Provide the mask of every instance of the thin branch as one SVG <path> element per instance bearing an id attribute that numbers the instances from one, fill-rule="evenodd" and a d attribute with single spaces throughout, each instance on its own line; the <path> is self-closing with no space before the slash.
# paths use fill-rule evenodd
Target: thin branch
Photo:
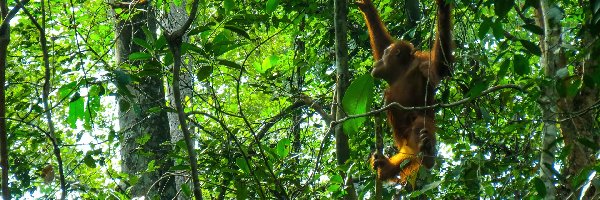
<path id="1" fill-rule="evenodd" d="M 393 102 L 379 109 L 368 112 L 363 114 L 351 115 L 341 119 L 331 122 L 331 127 L 335 126 L 348 120 L 361 117 L 371 116 L 393 108 L 404 110 L 423 110 L 439 108 L 444 108 L 457 106 L 471 101 L 480 97 L 499 90 L 506 89 L 515 89 L 524 92 L 524 89 L 520 86 L 512 84 L 508 84 L 506 85 L 501 85 L 492 87 L 485 90 L 481 94 L 474 97 L 469 97 L 462 99 L 458 101 L 447 104 L 439 103 L 428 106 L 416 107 L 407 107 L 400 104 L 396 102 Z"/>
<path id="2" fill-rule="evenodd" d="M 300 94 L 299 98 L 307 105 L 312 108 L 318 113 L 319 113 L 322 118 L 324 119 L 327 124 L 330 124 L 333 120 L 333 116 L 327 114 L 321 105 L 314 101 L 312 98 L 305 94 Z"/>
<path id="3" fill-rule="evenodd" d="M 42 24 L 40 25 L 32 14 L 22 5 L 20 5 L 23 9 L 23 11 L 29 18 L 38 30 L 40 34 L 40 44 L 42 49 L 44 66 L 44 84 L 42 96 L 44 109 L 45 109 L 46 120 L 48 124 L 49 129 L 48 134 L 53 146 L 54 153 L 56 157 L 59 170 L 59 175 L 61 191 L 61 199 L 66 199 L 67 191 L 66 182 L 64 174 L 64 168 L 59 145 L 58 144 L 58 140 L 55 134 L 55 129 L 54 124 L 52 120 L 52 109 L 49 109 L 49 97 L 51 81 L 51 72 L 49 58 L 49 54 L 47 45 L 47 41 L 45 31 L 45 9 L 44 0 L 41 1 L 42 15 Z M 15 0 L 16 4 L 20 4 L 19 0 Z"/>

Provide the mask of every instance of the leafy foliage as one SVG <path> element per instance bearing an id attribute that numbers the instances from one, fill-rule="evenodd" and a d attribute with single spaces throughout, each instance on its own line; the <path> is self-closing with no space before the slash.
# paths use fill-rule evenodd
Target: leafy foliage
<path id="1" fill-rule="evenodd" d="M 184 106 L 194 130 L 204 196 L 232 199 L 321 199 L 338 198 L 343 195 L 345 179 L 340 173 L 351 174 L 360 198 L 374 199 L 375 175 L 367 163 L 367 157 L 374 148 L 374 121 L 372 116 L 349 119 L 342 124 L 350 139 L 350 161 L 341 165 L 336 164 L 334 138 L 327 120 L 332 110 L 343 109 L 348 116 L 362 114 L 381 106 L 383 83 L 368 75 L 372 65 L 367 32 L 356 6 L 349 7 L 349 47 L 352 82 L 341 102 L 333 100 L 336 81 L 332 5 L 329 1 L 254 0 L 205 0 L 200 6 L 199 14 L 187 36 L 190 40 L 183 44 L 184 62 L 192 67 L 183 74 L 193 78 L 192 94 L 184 98 Z M 577 1 L 562 1 L 566 68 L 559 70 L 556 81 L 545 78 L 540 64 L 542 28 L 535 22 L 534 1 L 490 0 L 476 2 L 456 0 L 453 35 L 456 43 L 454 74 L 438 87 L 437 102 L 450 103 L 466 98 L 474 98 L 467 103 L 436 110 L 437 134 L 440 151 L 435 168 L 430 172 L 421 172 L 426 182 L 418 189 L 386 187 L 385 197 L 400 195 L 438 199 L 508 198 L 521 199 L 540 199 L 548 192 L 539 176 L 543 123 L 538 102 L 544 85 L 555 84 L 560 96 L 571 98 L 581 93 L 584 87 L 600 87 L 600 71 L 596 65 L 594 74 L 583 76 L 579 72 L 582 60 L 600 49 L 597 41 L 582 41 L 583 34 L 599 33 L 600 1 L 585 2 L 582 9 Z M 129 63 L 117 66 L 113 57 L 115 45 L 113 16 L 127 17 L 133 12 L 146 12 L 138 9 L 115 9 L 115 13 L 106 13 L 113 7 L 102 1 L 69 1 L 46 0 L 46 32 L 49 36 L 52 73 L 51 107 L 69 190 L 69 197 L 87 199 L 130 199 L 127 187 L 137 182 L 140 174 L 126 174 L 121 171 L 119 158 L 123 127 L 119 126 L 118 105 L 141 112 L 136 103 L 116 102 L 115 97 L 134 98 L 132 91 L 144 91 L 131 86 L 147 77 L 172 80 L 171 67 L 173 59 L 164 36 L 154 37 L 150 30 L 145 30 L 148 39 L 132 38 L 143 50 L 128 55 Z M 10 152 L 10 187 L 13 198 L 54 198 L 59 189 L 57 180 L 45 183 L 40 173 L 47 165 L 56 165 L 42 106 L 43 60 L 35 26 L 22 11 L 11 22 L 11 39 L 5 88 Z M 434 1 L 421 1 L 424 17 L 415 26 L 406 26 L 408 18 L 401 1 L 376 1 L 392 35 L 411 40 L 421 49 L 430 49 L 434 31 Z M 559 139 L 556 169 L 556 178 L 570 177 L 574 186 L 583 185 L 591 172 L 599 172 L 598 163 L 592 163 L 585 171 L 568 174 L 563 171 L 570 149 Z M 170 173 L 189 169 L 184 142 L 164 144 L 173 149 L 163 161 L 173 163 Z M 489 87 L 505 84 L 520 85 L 524 91 L 503 90 L 480 96 Z M 152 1 L 157 17 L 170 11 L 170 1 Z M 597 151 L 600 147 L 592 140 L 583 137 L 578 143 Z M 25 7 L 39 19 L 40 3 L 30 3 Z M 166 106 L 151 109 L 149 113 L 174 112 L 174 108 Z M 386 146 L 392 146 L 388 128 L 384 128 Z M 161 163 L 151 163 L 145 171 L 155 171 Z M 183 186 L 182 195 L 191 196 L 190 187 Z M 149 137 L 136 138 L 136 142 L 147 143 Z M 594 131 L 600 126 L 596 117 Z M 386 156 L 396 150 L 388 148 Z M 301 97 L 310 97 L 310 104 Z"/>

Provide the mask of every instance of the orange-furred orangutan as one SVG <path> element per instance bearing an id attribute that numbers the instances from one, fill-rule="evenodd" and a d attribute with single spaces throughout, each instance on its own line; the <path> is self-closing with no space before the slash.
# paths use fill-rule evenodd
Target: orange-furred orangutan
<path id="1" fill-rule="evenodd" d="M 453 60 L 451 42 L 451 6 L 442 0 L 437 0 L 437 24 L 435 40 L 431 52 L 416 50 L 411 42 L 393 39 L 382 22 L 376 9 L 371 0 L 361 0 L 356 2 L 363 14 L 369 31 L 371 45 L 375 62 L 371 73 L 373 77 L 385 80 L 389 86 L 386 90 L 384 98 L 387 104 L 394 102 L 406 107 L 420 107 L 435 104 L 434 96 L 435 88 L 443 78 L 451 74 L 451 64 Z M 389 158 L 385 156 L 375 154 L 371 159 L 371 164 L 377 171 L 379 179 L 397 182 L 405 182 L 408 176 L 415 174 L 421 164 L 430 170 L 435 163 L 435 157 L 437 153 L 436 144 L 434 113 L 434 109 L 404 110 L 396 108 L 392 108 L 387 111 L 388 121 L 393 130 L 393 138 L 399 153 Z"/>

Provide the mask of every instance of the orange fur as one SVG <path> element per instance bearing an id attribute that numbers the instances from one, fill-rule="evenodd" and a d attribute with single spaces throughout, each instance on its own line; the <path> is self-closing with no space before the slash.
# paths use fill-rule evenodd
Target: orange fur
<path id="1" fill-rule="evenodd" d="M 364 16 L 369 32 L 371 45 L 376 62 L 371 73 L 374 77 L 383 79 L 389 84 L 384 97 L 387 103 L 395 102 L 408 107 L 416 107 L 433 105 L 435 88 L 442 78 L 451 74 L 451 65 L 453 61 L 451 43 L 450 5 L 441 0 L 437 0 L 438 8 L 438 16 L 436 36 L 431 52 L 417 51 L 411 43 L 407 41 L 393 39 L 382 22 L 376 9 L 370 0 L 362 0 L 357 3 Z M 388 121 L 393 130 L 393 138 L 399 153 L 390 158 L 380 155 L 375 155 L 371 160 L 371 165 L 378 170 L 378 179 L 405 182 L 408 176 L 415 175 L 421 165 L 429 169 L 435 164 L 436 147 L 434 109 L 416 110 L 404 110 L 393 108 L 387 111 Z M 409 163 L 402 167 L 402 163 Z"/>

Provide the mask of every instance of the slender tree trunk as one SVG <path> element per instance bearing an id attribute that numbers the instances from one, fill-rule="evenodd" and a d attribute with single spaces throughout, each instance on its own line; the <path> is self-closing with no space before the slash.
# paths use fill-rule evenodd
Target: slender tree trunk
<path id="1" fill-rule="evenodd" d="M 558 116 L 557 111 L 558 111 L 557 102 L 559 97 L 556 91 L 555 84 L 552 84 L 557 80 L 554 78 L 557 70 L 564 67 L 564 60 L 563 52 L 560 48 L 562 42 L 560 21 L 562 20 L 562 15 L 556 6 L 552 4 L 551 0 L 541 0 L 539 6 L 536 11 L 538 24 L 543 28 L 544 34 L 541 38 L 540 46 L 542 51 L 541 60 L 541 66 L 544 71 L 545 78 L 553 82 L 550 84 L 544 84 L 541 97 L 538 101 L 542 110 L 543 126 L 543 141 L 540 162 L 541 172 L 540 176 L 546 187 L 546 194 L 545 199 L 556 199 L 555 177 L 552 171 L 556 171 L 553 167 L 555 162 L 556 146 L 556 141 L 560 131 L 557 125 Z"/>
<path id="2" fill-rule="evenodd" d="M 141 77 L 139 83 L 128 84 L 126 88 L 132 95 L 128 96 L 121 92 L 117 99 L 119 103 L 119 124 L 123 136 L 121 146 L 122 171 L 133 177 L 139 178 L 137 182 L 131 186 L 131 193 L 133 197 L 147 196 L 149 198 L 172 199 L 175 193 L 174 177 L 164 177 L 172 165 L 171 160 L 166 156 L 171 149 L 169 143 L 170 139 L 167 115 L 165 111 L 155 112 L 149 112 L 150 109 L 164 107 L 165 103 L 164 83 L 161 73 L 153 76 Z M 142 29 L 147 28 L 151 34 L 156 33 L 156 24 L 152 14 L 146 11 L 152 10 L 148 5 L 138 5 L 130 10 L 133 14 L 128 19 L 121 16 L 116 16 L 116 31 L 115 35 L 117 40 L 116 55 L 117 63 L 123 72 L 129 74 L 138 73 L 125 67 L 127 63 L 133 66 L 143 66 L 141 62 L 128 62 L 128 57 L 131 53 L 143 51 L 141 47 L 133 43 L 133 38 L 138 38 L 144 40 L 148 40 Z M 159 168 L 153 171 L 146 171 L 150 163 Z"/>
<path id="3" fill-rule="evenodd" d="M 340 119 L 345 117 L 345 114 L 341 106 L 342 99 L 349 84 L 350 75 L 348 62 L 349 58 L 348 54 L 347 33 L 348 0 L 335 0 L 334 5 L 335 42 L 336 68 L 337 69 L 336 102 L 338 102 L 338 107 L 335 118 Z M 344 133 L 341 125 L 335 126 L 336 149 L 336 153 L 338 165 L 342 166 L 345 165 L 350 156 L 349 139 L 346 133 Z M 357 197 L 351 175 L 340 172 L 346 181 L 344 187 L 347 193 L 344 199 L 357 199 Z"/>
<path id="4" fill-rule="evenodd" d="M 161 20 L 165 29 L 170 32 L 174 32 L 178 28 L 182 26 L 188 18 L 185 8 L 186 4 L 185 1 L 179 6 L 171 4 L 169 12 L 164 20 Z M 182 72 L 180 78 L 179 85 L 182 97 L 192 97 L 193 89 L 191 73 L 192 60 L 190 56 L 187 63 L 182 62 Z M 174 144 L 184 139 L 183 133 L 179 127 L 180 123 L 177 113 L 170 112 L 168 113 L 169 125 L 171 132 L 171 140 Z M 183 200 L 189 199 L 192 197 L 186 196 L 179 191 L 182 191 L 182 187 L 186 187 L 191 190 L 190 184 L 185 183 L 190 179 L 182 176 L 175 177 L 176 188 L 179 194 L 178 199 Z M 172 85 L 167 85 L 169 104 L 171 108 L 175 108 L 175 98 Z M 185 34 L 183 40 L 188 42 L 189 38 Z M 190 133 L 194 134 L 193 129 L 190 129 Z M 189 102 L 185 102 L 186 105 Z"/>
<path id="5" fill-rule="evenodd" d="M 298 37 L 295 42 L 296 48 L 294 59 L 295 67 L 296 67 L 292 78 L 290 82 L 291 87 L 291 93 L 295 95 L 301 94 L 304 81 L 304 74 L 302 68 L 306 67 L 304 60 L 306 45 L 303 37 Z M 293 146 L 293 153 L 300 153 L 302 141 L 301 140 L 301 128 L 300 126 L 303 114 L 302 109 L 297 109 L 293 111 L 292 116 L 293 128 L 292 126 Z M 305 33 L 305 28 L 306 18 L 304 17 L 300 20 L 299 31 L 301 33 Z M 296 158 L 296 164 L 298 164 L 299 160 L 300 159 Z"/>
<path id="6" fill-rule="evenodd" d="M 11 198 L 8 182 L 9 182 L 8 172 L 9 168 L 8 157 L 8 142 L 7 135 L 6 118 L 5 85 L 5 75 L 7 63 L 7 49 L 10 42 L 10 31 L 9 24 L 10 18 L 7 17 L 9 12 L 6 0 L 0 0 L 0 21 L 4 23 L 0 25 L 0 88 L 0 111 L 0 157 L 1 179 L 1 183 L 2 199 L 6 200 L 10 200 Z"/>
<path id="7" fill-rule="evenodd" d="M 185 33 L 187 32 L 196 18 L 199 2 L 198 0 L 194 0 L 192 3 L 190 15 L 180 27 L 171 32 L 167 30 L 163 30 L 170 50 L 173 55 L 173 79 L 172 83 L 174 100 L 177 114 L 181 129 L 183 134 L 191 170 L 191 174 L 190 175 L 192 180 L 194 197 L 198 200 L 203 199 L 199 178 L 199 174 L 196 154 L 194 146 L 194 141 L 192 140 L 190 131 L 188 127 L 186 113 L 184 112 L 181 93 L 180 84 L 182 60 L 182 56 L 181 47 Z"/>

